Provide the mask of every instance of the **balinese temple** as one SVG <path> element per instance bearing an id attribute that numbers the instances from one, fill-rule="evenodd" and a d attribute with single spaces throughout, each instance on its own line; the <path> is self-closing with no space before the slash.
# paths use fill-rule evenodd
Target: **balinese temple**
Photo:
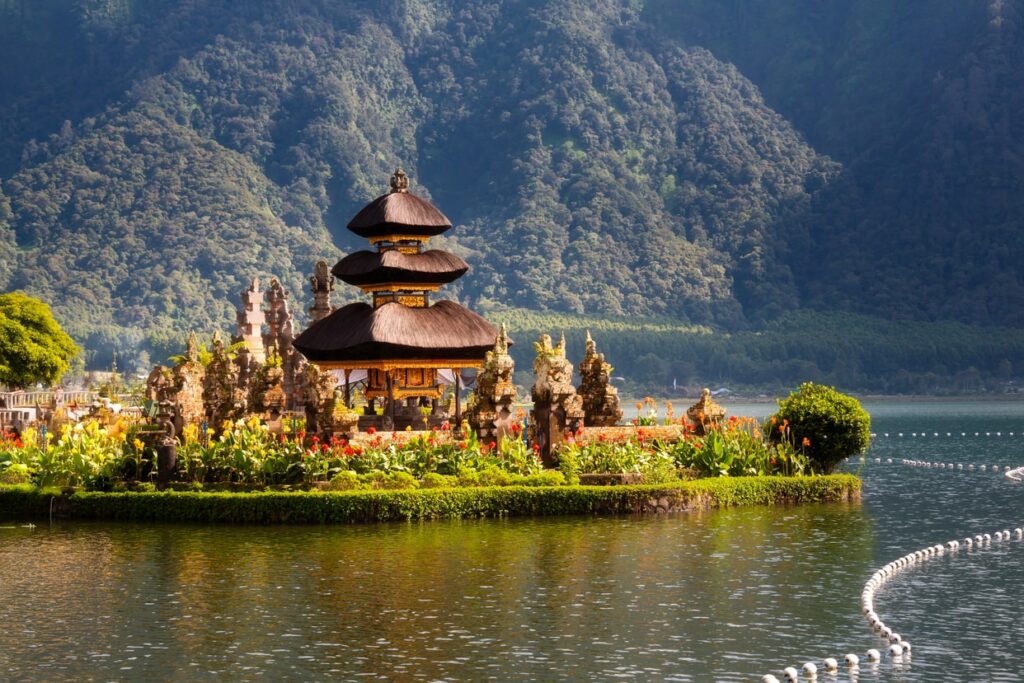
<path id="1" fill-rule="evenodd" d="M 423 428 L 421 407 L 431 405 L 433 422 L 443 416 L 438 404 L 448 377 L 455 382 L 456 419 L 461 418 L 458 401 L 461 369 L 482 367 L 487 352 L 494 346 L 499 330 L 479 315 L 452 301 L 442 299 L 431 304 L 429 297 L 467 272 L 469 266 L 460 258 L 444 251 L 425 248 L 430 239 L 452 228 L 450 220 L 428 201 L 409 192 L 406 174 L 399 168 L 391 178 L 391 191 L 368 204 L 348 223 L 348 230 L 370 241 L 373 250 L 358 251 L 343 258 L 331 271 L 334 276 L 372 296 L 372 303 L 356 302 L 337 309 L 305 330 L 292 345 L 320 369 L 344 370 L 346 378 L 354 371 L 366 370 L 367 417 L 360 420 L 372 423 L 376 401 L 383 401 L 384 416 L 392 429 Z"/>

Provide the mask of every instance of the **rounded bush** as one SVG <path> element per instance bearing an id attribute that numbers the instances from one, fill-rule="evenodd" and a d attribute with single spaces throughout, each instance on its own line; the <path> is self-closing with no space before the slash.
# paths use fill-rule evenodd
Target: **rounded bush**
<path id="1" fill-rule="evenodd" d="M 765 430 L 773 441 L 789 440 L 795 448 L 804 450 L 815 470 L 820 473 L 830 473 L 842 460 L 866 450 L 870 440 L 870 417 L 857 399 L 837 391 L 833 388 L 806 382 L 779 403 L 779 410 L 765 423 Z"/>

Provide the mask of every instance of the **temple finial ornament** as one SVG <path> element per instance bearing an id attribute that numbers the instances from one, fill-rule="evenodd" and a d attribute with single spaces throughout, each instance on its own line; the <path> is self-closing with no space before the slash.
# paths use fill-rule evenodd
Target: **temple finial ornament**
<path id="1" fill-rule="evenodd" d="M 408 193 L 409 181 L 403 169 L 399 167 L 392 176 L 390 181 L 391 193 Z"/>

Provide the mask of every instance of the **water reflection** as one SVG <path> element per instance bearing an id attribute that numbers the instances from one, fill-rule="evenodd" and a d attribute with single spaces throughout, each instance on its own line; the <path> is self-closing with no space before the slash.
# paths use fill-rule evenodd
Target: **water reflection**
<path id="1" fill-rule="evenodd" d="M 879 646 L 861 620 L 856 599 L 873 568 L 924 544 L 1005 526 L 1020 515 L 1022 490 L 993 475 L 864 464 L 864 504 L 735 510 L 655 517 L 434 522 L 352 527 L 213 527 L 74 524 L 54 528 L 0 529 L 0 595 L 5 627 L 0 633 L 0 679 L 33 680 L 377 679 L 508 680 L 611 678 L 742 681 L 781 667 Z M 1024 574 L 1024 544 L 1011 543 L 956 558 L 940 559 L 902 573 L 875 597 L 878 613 L 914 643 L 914 661 L 863 663 L 856 679 L 844 671 L 818 680 L 944 680 L 1019 680 L 1011 654 L 1022 633 L 1012 591 Z M 984 448 L 938 439 L 877 442 L 873 456 L 1024 465 L 1024 441 L 984 442 Z M 974 429 L 1020 431 L 1022 411 L 1002 416 L 932 414 L 921 411 L 876 417 L 876 431 L 926 429 L 954 418 Z"/>

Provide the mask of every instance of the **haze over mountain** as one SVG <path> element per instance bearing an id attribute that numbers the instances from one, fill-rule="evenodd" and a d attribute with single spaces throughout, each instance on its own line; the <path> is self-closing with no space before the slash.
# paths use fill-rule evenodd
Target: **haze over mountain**
<path id="1" fill-rule="evenodd" d="M 457 225 L 443 245 L 471 263 L 472 272 L 445 292 L 485 311 L 513 307 L 617 317 L 652 317 L 739 331 L 798 309 L 844 310 L 885 318 L 1019 326 L 1024 308 L 1024 167 L 1024 83 L 1019 2 L 1007 0 L 848 0 L 598 0 L 362 3 L 319 0 L 0 0 L 0 288 L 22 288 L 51 302 L 67 329 L 89 348 L 164 348 L 184 330 L 228 327 L 239 292 L 250 276 L 278 276 L 304 307 L 306 277 L 318 257 L 332 261 L 360 244 L 343 226 L 359 207 L 383 191 L 394 166 L 404 166 L 416 192 L 431 197 Z"/>

